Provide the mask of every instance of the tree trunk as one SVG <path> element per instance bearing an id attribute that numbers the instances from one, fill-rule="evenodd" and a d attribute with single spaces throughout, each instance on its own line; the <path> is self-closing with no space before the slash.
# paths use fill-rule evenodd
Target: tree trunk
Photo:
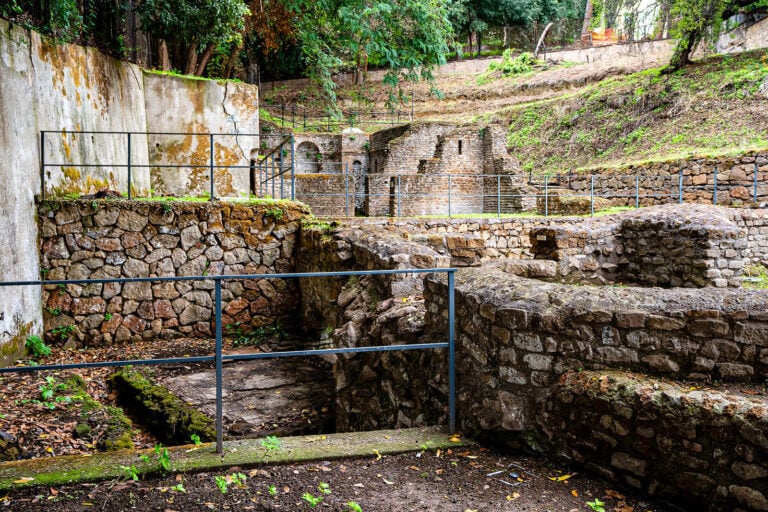
<path id="1" fill-rule="evenodd" d="M 582 47 L 592 47 L 592 42 L 590 28 L 591 20 L 593 12 L 593 7 L 592 0 L 587 0 L 585 11 L 584 19 L 582 27 L 581 38 L 581 43 Z"/>
<path id="2" fill-rule="evenodd" d="M 187 48 L 186 56 L 185 60 L 186 60 L 184 71 L 184 74 L 191 75 L 195 73 L 197 66 L 197 60 L 198 56 L 196 50 L 196 41 L 192 40 Z"/>
<path id="3" fill-rule="evenodd" d="M 468 52 L 471 56 L 471 54 L 473 50 L 473 32 L 470 31 L 468 34 Z"/>
<path id="4" fill-rule="evenodd" d="M 700 30 L 695 30 L 686 34 L 685 34 L 679 39 L 667 70 L 669 72 L 675 71 L 685 66 L 690 63 L 690 56 L 700 36 Z"/>
<path id="5" fill-rule="evenodd" d="M 509 49 L 511 46 L 511 27 L 509 26 L 504 26 L 503 29 L 503 45 L 505 49 Z"/>
<path id="6" fill-rule="evenodd" d="M 476 55 L 478 59 L 481 56 L 482 42 L 482 34 L 479 30 L 477 33 L 477 48 Z"/>
<path id="7" fill-rule="evenodd" d="M 201 76 L 205 73 L 205 68 L 213 53 L 214 49 L 214 45 L 208 45 L 205 51 L 201 57 L 198 64 L 196 68 L 195 75 Z"/>
<path id="8" fill-rule="evenodd" d="M 159 66 L 163 71 L 167 71 L 171 70 L 171 65 L 168 50 L 167 44 L 164 40 L 160 39 L 158 47 L 158 54 Z"/>
<path id="9" fill-rule="evenodd" d="M 223 74 L 223 78 L 228 79 L 232 78 L 231 76 L 235 65 L 237 61 L 239 54 L 243 47 L 243 44 L 240 44 L 231 52 L 228 58 Z"/>

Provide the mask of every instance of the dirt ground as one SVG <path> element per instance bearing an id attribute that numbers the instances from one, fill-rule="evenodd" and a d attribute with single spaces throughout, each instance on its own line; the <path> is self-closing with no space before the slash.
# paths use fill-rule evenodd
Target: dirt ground
<path id="1" fill-rule="evenodd" d="M 303 464 L 261 467 L 253 469 L 234 467 L 223 473 L 175 474 L 164 478 L 114 481 L 49 488 L 32 488 L 0 496 L 0 510 L 28 511 L 127 510 L 195 511 L 199 510 L 290 511 L 312 510 L 381 512 L 404 511 L 460 512 L 487 511 L 572 512 L 598 510 L 621 512 L 660 512 L 674 510 L 622 492 L 600 480 L 539 459 L 507 455 L 494 451 L 476 447 L 465 451 L 425 452 L 380 457 L 373 454 L 368 458 Z M 598 501 L 605 504 L 601 510 Z"/>

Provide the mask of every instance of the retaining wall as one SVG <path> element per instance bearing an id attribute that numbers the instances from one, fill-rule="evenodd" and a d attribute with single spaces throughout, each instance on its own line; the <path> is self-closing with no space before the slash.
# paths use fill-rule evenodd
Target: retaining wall
<path id="1" fill-rule="evenodd" d="M 294 251 L 300 218 L 307 213 L 302 207 L 278 202 L 254 206 L 224 203 L 168 203 L 122 200 L 76 201 L 47 201 L 40 206 L 41 263 L 45 280 L 251 274 L 265 274 L 291 271 L 295 264 Z M 60 342 L 52 331 L 63 326 L 73 326 L 71 341 L 91 346 L 145 339 L 181 337 L 210 337 L 214 331 L 213 316 L 213 281 L 174 282 L 44 286 L 44 331 L 49 341 Z M 262 279 L 255 281 L 224 281 L 223 286 L 223 325 L 241 323 L 243 328 L 272 324 L 295 312 L 299 302 L 298 285 L 292 281 Z"/>

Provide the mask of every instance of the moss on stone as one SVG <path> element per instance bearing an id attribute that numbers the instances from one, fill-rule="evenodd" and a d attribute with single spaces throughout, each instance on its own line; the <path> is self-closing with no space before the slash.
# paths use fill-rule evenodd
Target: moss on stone
<path id="1" fill-rule="evenodd" d="M 211 441 L 216 438 L 215 423 L 213 419 L 188 405 L 165 388 L 150 381 L 146 373 L 132 368 L 123 368 L 108 378 L 109 386 L 117 392 L 120 402 L 137 417 L 142 417 L 142 423 L 152 431 L 154 435 L 167 444 L 179 444 L 188 443 L 194 433 L 203 441 Z"/>
<path id="2" fill-rule="evenodd" d="M 85 380 L 79 375 L 75 374 L 67 380 L 66 384 L 72 393 L 72 397 L 81 403 L 80 423 L 75 427 L 73 434 L 84 439 L 98 438 L 97 448 L 102 451 L 110 451 L 134 448 L 132 437 L 132 422 L 124 413 L 122 409 L 110 406 L 105 407 L 94 399 L 87 393 Z"/>

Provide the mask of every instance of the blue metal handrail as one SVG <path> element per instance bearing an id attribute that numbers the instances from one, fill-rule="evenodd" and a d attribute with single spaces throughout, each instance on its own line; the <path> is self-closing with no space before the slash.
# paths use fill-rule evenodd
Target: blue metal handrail
<path id="1" fill-rule="evenodd" d="M 246 274 L 238 275 L 120 278 L 77 280 L 35 280 L 0 282 L 0 287 L 81 284 L 179 281 L 214 281 L 214 319 L 216 323 L 215 336 L 215 354 L 211 356 L 196 356 L 173 358 L 75 363 L 0 368 L 0 374 L 88 368 L 211 362 L 215 363 L 216 379 L 216 448 L 218 453 L 223 453 L 223 361 L 236 361 L 273 358 L 312 356 L 318 355 L 411 350 L 439 349 L 447 348 L 449 352 L 449 431 L 455 433 L 456 418 L 455 403 L 456 386 L 455 381 L 455 329 L 454 324 L 455 310 L 454 293 L 456 268 L 437 268 L 432 269 L 410 269 L 322 272 L 267 274 Z M 249 354 L 223 354 L 222 311 L 222 281 L 231 280 L 347 277 L 351 276 L 438 273 L 447 272 L 448 286 L 448 339 L 444 342 L 410 344 L 286 351 Z"/>

